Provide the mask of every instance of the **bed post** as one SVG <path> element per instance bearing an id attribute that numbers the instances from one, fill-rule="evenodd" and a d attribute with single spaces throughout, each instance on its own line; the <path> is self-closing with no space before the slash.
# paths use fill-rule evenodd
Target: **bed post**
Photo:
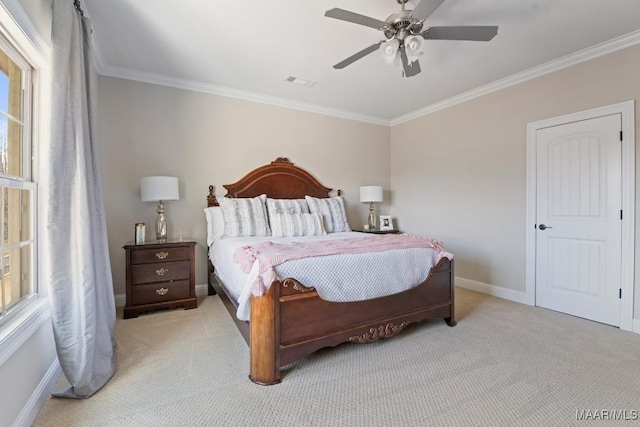
<path id="1" fill-rule="evenodd" d="M 209 185 L 209 192 L 207 196 L 207 203 L 208 207 L 212 207 L 219 206 L 219 204 L 215 195 L 215 188 L 213 185 Z"/>
<path id="2" fill-rule="evenodd" d="M 212 284 L 212 282 L 214 271 L 214 267 L 211 262 L 209 258 L 209 247 L 207 250 L 207 271 L 208 295 L 216 295 L 216 291 Z M 219 206 L 217 199 L 215 195 L 215 188 L 213 185 L 209 185 L 209 191 L 207 197 L 207 207 L 212 207 Z"/>
<path id="3" fill-rule="evenodd" d="M 450 279 L 449 278 L 450 286 L 450 296 L 451 300 L 450 311 L 450 316 L 444 319 L 448 325 L 453 327 L 457 325 L 457 321 L 455 319 L 455 294 L 454 296 L 455 286 L 454 262 L 453 258 L 450 262 L 450 273 L 449 271 Z"/>
<path id="4" fill-rule="evenodd" d="M 261 297 L 251 296 L 250 338 L 250 378 L 252 382 L 262 385 L 271 385 L 280 383 L 280 356 L 279 352 L 280 342 L 280 320 L 279 307 L 280 281 L 273 282 L 269 288 Z"/>

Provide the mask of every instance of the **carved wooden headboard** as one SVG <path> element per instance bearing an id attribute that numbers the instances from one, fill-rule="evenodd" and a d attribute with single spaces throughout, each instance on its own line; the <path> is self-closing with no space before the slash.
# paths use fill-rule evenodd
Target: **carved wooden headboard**
<path id="1" fill-rule="evenodd" d="M 256 197 L 262 194 L 266 194 L 268 198 L 285 199 L 295 199 L 302 198 L 306 195 L 321 198 L 329 197 L 329 193 L 333 189 L 322 186 L 309 172 L 296 166 L 286 158 L 281 157 L 268 164 L 255 169 L 233 184 L 228 184 L 223 186 L 227 191 L 226 197 Z M 207 198 L 209 207 L 218 205 L 214 190 L 214 186 L 210 184 Z M 338 190 L 338 196 L 342 192 Z"/>

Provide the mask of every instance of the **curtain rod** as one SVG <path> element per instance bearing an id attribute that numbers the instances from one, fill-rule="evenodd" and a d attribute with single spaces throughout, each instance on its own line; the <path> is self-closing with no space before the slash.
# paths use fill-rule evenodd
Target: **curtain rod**
<path id="1" fill-rule="evenodd" d="M 74 4 L 75 8 L 80 14 L 83 18 L 85 15 L 85 14 L 82 8 L 82 6 L 79 0 L 74 0 Z"/>

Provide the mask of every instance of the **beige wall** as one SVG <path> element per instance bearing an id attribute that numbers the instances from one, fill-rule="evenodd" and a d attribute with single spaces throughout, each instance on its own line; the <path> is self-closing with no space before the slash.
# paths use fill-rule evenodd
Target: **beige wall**
<path id="1" fill-rule="evenodd" d="M 52 14 L 51 5 L 53 0 L 17 0 L 20 4 L 33 24 L 44 40 L 49 41 L 51 36 Z"/>
<path id="2" fill-rule="evenodd" d="M 139 177 L 154 174 L 168 174 L 180 177 L 181 201 L 167 202 L 170 235 L 193 236 L 198 241 L 197 284 L 205 283 L 206 248 L 202 211 L 207 184 L 216 184 L 218 194 L 224 194 L 221 185 L 235 181 L 247 171 L 283 155 L 315 175 L 324 185 L 345 189 L 350 223 L 357 225 L 366 219 L 366 206 L 358 203 L 358 186 L 377 183 L 388 189 L 381 213 L 392 212 L 402 230 L 441 238 L 456 255 L 457 276 L 523 293 L 525 268 L 526 123 L 640 97 L 640 47 L 635 47 L 574 66 L 396 126 L 389 128 L 239 100 L 105 77 L 99 78 L 99 134 L 104 174 L 105 197 L 115 293 L 124 294 L 124 252 L 120 247 L 132 238 L 133 223 L 142 221 L 152 226 L 155 219 L 155 204 L 139 202 Z"/>
<path id="3" fill-rule="evenodd" d="M 125 294 L 124 244 L 133 239 L 134 222 L 144 222 L 148 225 L 147 236 L 153 235 L 153 226 L 156 216 L 154 203 L 140 202 L 139 183 L 141 176 L 162 175 L 178 176 L 180 183 L 180 200 L 166 202 L 169 236 L 193 237 L 198 241 L 196 265 L 197 272 L 196 283 L 206 284 L 206 242 L 204 213 L 208 184 L 217 185 L 217 195 L 225 194 L 222 185 L 234 182 L 254 168 L 273 161 L 277 157 L 288 157 L 293 163 L 306 169 L 324 185 L 344 191 L 349 222 L 354 226 L 360 225 L 366 220 L 367 206 L 359 202 L 359 186 L 378 184 L 389 190 L 389 151 L 390 129 L 386 127 L 240 100 L 106 77 L 99 77 L 99 140 L 110 251 L 115 293 Z M 381 212 L 389 212 L 388 206 L 382 205 Z"/>
<path id="4" fill-rule="evenodd" d="M 391 131 L 391 186 L 393 190 L 392 214 L 399 218 L 401 229 L 440 238 L 456 256 L 456 276 L 517 291 L 525 291 L 526 126 L 529 122 L 625 101 L 640 99 L 640 45 L 553 73 L 393 127 Z M 638 129 L 640 109 L 636 105 L 636 134 L 640 136 Z M 636 298 L 635 313 L 640 312 L 640 298 Z M 640 250 L 636 249 L 636 266 L 640 258 Z M 635 186 L 640 191 L 640 181 Z M 640 268 L 636 268 L 637 280 Z"/>

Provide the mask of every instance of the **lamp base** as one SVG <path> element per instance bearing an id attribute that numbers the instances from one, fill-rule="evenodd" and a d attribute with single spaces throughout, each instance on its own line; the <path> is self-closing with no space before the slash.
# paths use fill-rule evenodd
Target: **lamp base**
<path id="1" fill-rule="evenodd" d="M 156 220 L 156 236 L 158 241 L 162 242 L 166 242 L 167 236 L 167 225 L 164 206 L 161 199 L 158 203 L 157 210 L 158 216 Z"/>
<path id="2" fill-rule="evenodd" d="M 377 229 L 377 224 L 375 212 L 375 206 L 373 202 L 370 202 L 368 220 L 368 229 L 372 231 Z"/>

